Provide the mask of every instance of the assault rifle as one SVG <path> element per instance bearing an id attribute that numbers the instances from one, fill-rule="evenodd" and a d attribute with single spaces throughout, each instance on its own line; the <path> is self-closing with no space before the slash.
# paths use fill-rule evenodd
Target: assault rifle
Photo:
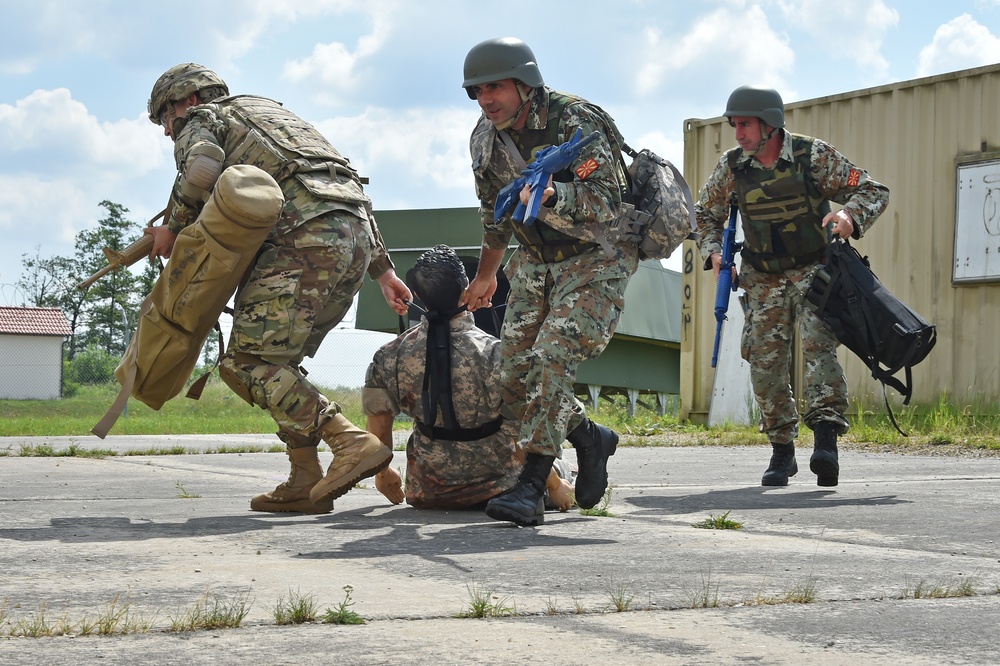
<path id="1" fill-rule="evenodd" d="M 578 159 L 584 147 L 599 137 L 600 133 L 596 131 L 582 139 L 582 129 L 578 129 L 575 135 L 568 141 L 558 146 L 550 146 L 538 152 L 534 162 L 522 171 L 522 175 L 502 189 L 497 197 L 495 205 L 494 222 L 499 221 L 514 206 L 512 220 L 529 225 L 536 221 L 546 186 L 550 176 L 566 169 Z M 520 202 L 520 193 L 525 185 L 529 186 L 531 192 L 527 205 Z"/>
<path id="2" fill-rule="evenodd" d="M 741 249 L 742 243 L 736 242 L 736 219 L 738 208 L 734 201 L 730 208 L 729 226 L 724 231 L 722 259 L 718 279 L 714 313 L 717 324 L 711 363 L 711 367 L 715 368 L 717 364 L 723 323 L 727 318 L 727 312 L 730 299 L 730 292 L 738 289 L 738 278 L 734 280 L 733 273 L 736 252 Z"/>
<path id="3" fill-rule="evenodd" d="M 119 252 L 108 247 L 104 247 L 103 251 L 109 263 L 76 286 L 78 290 L 85 291 L 104 275 L 124 267 L 130 266 L 148 255 L 152 250 L 154 239 L 152 235 L 144 233 L 141 237 Z M 156 220 L 166 215 L 167 208 L 150 220 L 147 226 L 152 226 Z"/>

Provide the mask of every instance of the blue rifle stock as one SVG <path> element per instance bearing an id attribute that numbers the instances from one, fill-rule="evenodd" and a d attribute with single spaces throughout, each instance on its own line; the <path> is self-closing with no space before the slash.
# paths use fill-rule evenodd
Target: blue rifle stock
<path id="1" fill-rule="evenodd" d="M 496 199 L 494 215 L 494 222 L 498 221 L 514 206 L 512 220 L 529 225 L 536 221 L 546 185 L 550 176 L 566 169 L 578 159 L 584 147 L 599 137 L 600 133 L 596 131 L 582 139 L 582 129 L 578 129 L 574 136 L 567 142 L 558 146 L 550 146 L 538 152 L 534 162 L 526 168 L 516 180 L 502 188 Z M 525 185 L 529 186 L 531 192 L 527 206 L 520 201 L 520 193 Z"/>
<path id="2" fill-rule="evenodd" d="M 741 249 L 742 243 L 736 242 L 736 219 L 738 208 L 736 204 L 731 203 L 729 223 L 724 232 L 722 258 L 718 280 L 714 312 L 717 324 L 711 363 L 711 367 L 715 368 L 717 364 L 723 323 L 727 318 L 727 313 L 730 297 L 730 292 L 738 289 L 738 281 L 733 279 L 733 270 L 736 252 Z"/>

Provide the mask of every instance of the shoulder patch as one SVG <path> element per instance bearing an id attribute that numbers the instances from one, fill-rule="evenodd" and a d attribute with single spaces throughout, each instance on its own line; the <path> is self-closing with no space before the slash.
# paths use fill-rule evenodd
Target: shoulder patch
<path id="1" fill-rule="evenodd" d="M 581 164 L 575 169 L 575 174 L 580 180 L 584 180 L 599 168 L 598 162 L 593 158 L 589 158 Z"/>
<path id="2" fill-rule="evenodd" d="M 849 173 L 847 181 L 847 186 L 854 187 L 858 185 L 860 181 L 861 174 L 860 170 L 856 169 L 851 169 Z"/>

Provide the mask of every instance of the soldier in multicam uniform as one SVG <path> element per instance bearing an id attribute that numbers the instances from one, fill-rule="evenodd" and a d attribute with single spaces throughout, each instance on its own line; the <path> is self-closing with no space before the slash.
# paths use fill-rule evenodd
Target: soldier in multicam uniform
<path id="1" fill-rule="evenodd" d="M 327 333 L 344 318 L 367 272 L 378 281 L 389 306 L 403 314 L 411 292 L 395 274 L 355 170 L 315 128 L 270 99 L 246 95 L 229 96 L 227 84 L 211 70 L 191 62 L 170 68 L 154 84 L 148 106 L 149 117 L 173 140 L 178 174 L 171 196 L 171 212 L 165 225 L 146 229 L 155 237 L 151 256 L 169 257 L 178 231 L 194 222 L 221 171 L 235 164 L 250 164 L 267 172 L 277 181 L 285 198 L 284 209 L 236 297 L 230 346 L 220 363 L 220 376 L 242 399 L 269 412 L 278 425 L 278 437 L 285 443 L 292 469 L 286 482 L 250 500 L 253 511 L 331 512 L 334 500 L 361 479 L 374 475 L 389 464 L 392 455 L 376 437 L 354 426 L 306 377 L 300 365 L 305 356 L 313 356 Z M 316 449 L 322 439 L 335 454 L 325 476 Z"/>
<path id="2" fill-rule="evenodd" d="M 525 466 L 513 490 L 488 502 L 486 513 L 492 517 L 522 525 L 539 525 L 544 519 L 542 498 L 548 473 L 566 438 L 575 447 L 580 471 L 576 481 L 576 503 L 587 509 L 599 502 L 607 488 L 607 460 L 615 451 L 619 435 L 587 418 L 583 404 L 575 397 L 574 386 L 578 364 L 601 353 L 612 337 L 624 305 L 624 289 L 639 263 L 636 242 L 614 237 L 609 228 L 620 216 L 626 179 L 615 152 L 605 135 L 588 145 L 572 168 L 556 175 L 546 192 L 537 223 L 529 225 L 513 222 L 509 214 L 494 223 L 494 204 L 500 189 L 516 179 L 541 148 L 565 143 L 581 128 L 585 136 L 605 128 L 601 118 L 584 100 L 546 88 L 531 48 L 516 38 L 484 40 L 469 51 L 464 64 L 464 88 L 484 111 L 471 137 L 472 164 L 484 231 L 478 271 L 465 297 L 470 310 L 489 306 L 497 285 L 496 274 L 512 235 L 521 243 L 505 268 L 511 287 L 501 340 L 503 402 L 520 424 L 519 441 L 526 454 Z"/>
<path id="3" fill-rule="evenodd" d="M 440 245 L 422 254 L 415 263 L 411 287 L 427 309 L 422 321 L 379 349 L 369 367 L 361 402 L 367 418 L 367 428 L 391 448 L 394 417 L 402 412 L 413 418 L 413 430 L 406 445 L 406 502 L 417 509 L 452 509 L 481 508 L 489 500 L 514 486 L 523 463 L 523 454 L 516 445 L 518 423 L 500 416 L 501 396 L 497 378 L 500 358 L 499 339 L 476 327 L 473 315 L 458 305 L 469 282 L 462 262 L 449 246 Z M 376 486 L 392 503 L 400 503 L 404 497 L 398 472 L 389 467 L 376 475 Z M 554 505 L 564 511 L 573 506 L 572 487 L 552 469 L 547 482 Z"/>
<path id="4" fill-rule="evenodd" d="M 836 438 L 849 428 L 844 415 L 848 406 L 847 383 L 836 355 L 838 342 L 832 330 L 804 304 L 805 295 L 825 256 L 825 249 L 832 233 L 842 238 L 860 238 L 872 225 L 888 204 L 888 188 L 872 179 L 827 142 L 786 131 L 783 100 L 774 89 L 743 85 L 730 95 L 725 112 L 740 146 L 724 153 L 703 189 L 696 207 L 702 257 L 719 277 L 723 231 L 733 199 L 738 203 L 744 235 L 739 283 L 746 292 L 746 315 L 740 354 L 750 363 L 752 384 L 762 416 L 762 427 L 772 445 L 773 454 L 761 480 L 763 486 L 785 486 L 798 469 L 793 450 L 800 417 L 790 384 L 791 350 L 796 324 L 799 330 L 804 361 L 806 411 L 802 420 L 814 433 L 814 448 L 809 465 L 820 486 L 836 486 L 840 477 Z M 830 200 L 844 207 L 831 213 Z"/>

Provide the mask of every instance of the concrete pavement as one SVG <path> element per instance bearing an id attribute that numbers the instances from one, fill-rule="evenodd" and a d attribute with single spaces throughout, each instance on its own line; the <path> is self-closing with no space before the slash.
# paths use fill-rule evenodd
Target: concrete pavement
<path id="1" fill-rule="evenodd" d="M 764 663 L 875 664 L 1000 663 L 1000 496 L 1000 459 L 843 452 L 841 484 L 819 489 L 800 450 L 800 472 L 786 489 L 758 486 L 769 452 L 760 447 L 620 448 L 609 466 L 614 487 L 609 518 L 550 512 L 540 528 L 517 528 L 473 512 L 420 511 L 387 503 L 370 482 L 337 500 L 334 513 L 320 516 L 250 513 L 248 499 L 286 478 L 288 462 L 282 453 L 40 458 L 0 457 L 0 549 L 0 664 L 276 664 L 280 663 L 449 664 L 573 663 L 700 664 Z M 226 444 L 272 445 L 278 440 L 266 435 L 83 438 L 0 438 L 0 452 L 34 444 L 120 450 L 176 446 L 202 451 Z M 99 616 L 114 599 L 154 625 L 148 633 L 109 636 L 7 637 L 40 617 L 53 625 Z M 278 627 L 272 615 L 280 599 L 311 594 L 321 612 L 343 603 L 347 585 L 353 587 L 351 609 L 369 621 L 363 626 L 316 624 Z M 205 597 L 250 603 L 242 628 L 178 633 L 165 630 Z M 476 619 L 455 617 L 481 600 L 516 613 L 511 617 Z M 726 513 L 742 530 L 697 530 L 692 523 Z M 404 469 L 405 457 L 398 451 L 393 466 Z"/>

